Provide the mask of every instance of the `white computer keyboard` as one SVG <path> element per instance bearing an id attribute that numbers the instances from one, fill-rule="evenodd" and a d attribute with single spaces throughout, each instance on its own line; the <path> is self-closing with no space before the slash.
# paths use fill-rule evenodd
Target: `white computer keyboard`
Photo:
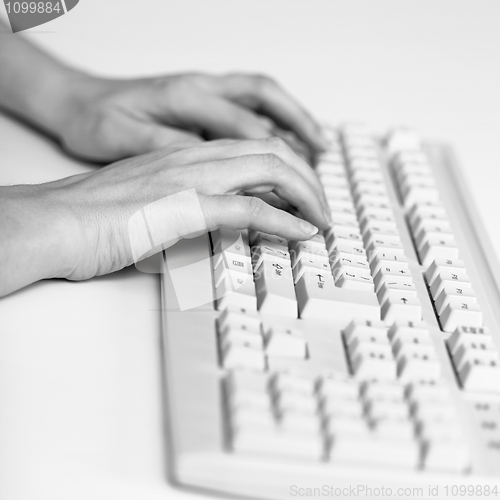
<path id="1" fill-rule="evenodd" d="M 427 488 L 438 485 L 439 496 L 500 497 L 500 295 L 497 277 L 500 271 L 448 147 L 422 143 L 414 132 L 401 128 L 381 141 L 361 124 L 326 129 L 331 149 L 321 156 L 316 167 L 331 208 L 333 227 L 307 241 L 288 242 L 274 235 L 222 229 L 194 240 L 185 240 L 165 252 L 162 297 L 169 428 L 172 451 L 172 476 L 179 484 L 232 494 L 265 498 L 309 497 L 314 489 L 332 485 L 330 496 L 368 498 L 381 495 L 365 488 L 389 488 L 393 497 L 432 497 Z"/>

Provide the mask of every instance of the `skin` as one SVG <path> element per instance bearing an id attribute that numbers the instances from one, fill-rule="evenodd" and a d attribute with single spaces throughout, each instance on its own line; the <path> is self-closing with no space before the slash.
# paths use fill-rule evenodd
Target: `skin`
<path id="1" fill-rule="evenodd" d="M 305 240 L 329 225 L 329 211 L 318 177 L 303 159 L 322 150 L 325 145 L 319 126 L 304 109 L 274 81 L 261 75 L 226 75 L 184 74 L 132 80 L 114 80 L 95 77 L 68 67 L 17 35 L 7 34 L 8 28 L 0 23 L 0 108 L 27 121 L 51 136 L 73 155 L 96 162 L 117 162 L 93 172 L 43 184 L 0 187 L 0 297 L 38 280 L 52 277 L 81 280 L 115 271 L 133 263 L 128 222 L 132 215 L 155 201 L 195 188 L 208 231 L 225 227 L 237 229 L 253 228 L 291 239 Z M 164 213 L 158 222 L 182 237 L 194 237 L 183 233 L 175 213 Z M 299 217 L 280 209 L 291 206 L 297 210 Z M 185 219 L 192 216 L 186 208 Z"/>

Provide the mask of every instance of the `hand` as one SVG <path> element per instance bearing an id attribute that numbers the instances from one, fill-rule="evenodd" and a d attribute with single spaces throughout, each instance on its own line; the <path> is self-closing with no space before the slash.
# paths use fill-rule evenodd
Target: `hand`
<path id="1" fill-rule="evenodd" d="M 68 95 L 60 108 L 63 112 L 57 124 L 57 132 L 65 148 L 78 156 L 95 161 L 108 162 L 145 153 L 165 147 L 177 142 L 199 142 L 201 137 L 211 139 L 224 138 L 257 139 L 277 135 L 282 137 L 298 151 L 303 150 L 302 143 L 315 152 L 325 149 L 326 145 L 319 126 L 306 111 L 275 82 L 265 76 L 236 74 L 224 76 L 214 76 L 202 74 L 184 74 L 132 80 L 109 80 L 89 77 L 78 73 L 70 73 L 70 80 L 64 87 Z"/>
<path id="2" fill-rule="evenodd" d="M 305 240 L 329 225 L 329 210 L 315 172 L 279 138 L 268 139 L 239 141 L 227 140 L 180 145 L 122 161 L 93 172 L 35 186 L 17 186 L 1 188 L 0 210 L 4 214 L 0 223 L 0 233 L 7 235 L 7 244 L 0 253 L 0 260 L 9 266 L 0 269 L 0 296 L 38 279 L 56 277 L 80 280 L 116 271 L 138 260 L 130 243 L 144 240 L 146 244 L 139 257 L 151 254 L 150 238 L 156 252 L 175 243 L 179 238 L 188 238 L 222 227 L 238 229 L 252 228 L 294 240 Z M 268 204 L 257 196 L 272 193 L 298 209 L 301 215 L 316 226 Z M 197 196 L 196 203 L 178 203 L 178 197 L 194 189 Z M 148 226 L 133 224 L 135 213 L 148 220 Z M 26 233 L 18 233 L 27 227 Z"/>

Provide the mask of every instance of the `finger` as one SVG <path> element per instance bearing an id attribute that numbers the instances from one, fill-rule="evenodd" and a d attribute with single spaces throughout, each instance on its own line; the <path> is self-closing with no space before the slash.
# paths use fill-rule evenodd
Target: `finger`
<path id="1" fill-rule="evenodd" d="M 273 124 L 268 120 L 247 109 L 216 95 L 199 92 L 192 92 L 189 99 L 179 104 L 179 108 L 175 114 L 180 125 L 187 128 L 201 128 L 210 138 L 228 138 L 251 139 L 263 138 L 271 136 Z"/>
<path id="2" fill-rule="evenodd" d="M 305 240 L 309 239 L 318 232 L 318 228 L 301 219 L 279 209 L 272 207 L 257 197 L 217 195 L 219 196 L 208 196 L 201 199 L 201 204 L 207 227 L 212 231 L 222 227 L 227 227 L 235 229 L 253 229 L 280 236 L 290 240 Z"/>
<path id="3" fill-rule="evenodd" d="M 160 149 L 180 143 L 198 144 L 204 139 L 193 133 L 148 122 L 133 121 L 128 126 L 129 130 L 127 135 L 123 134 L 122 137 L 129 139 L 123 143 L 123 148 L 126 152 L 126 156 L 134 156 Z M 130 141 L 130 136 L 134 138 Z"/>
<path id="4" fill-rule="evenodd" d="M 202 163 L 193 167 L 193 180 L 197 185 L 204 186 L 204 193 L 216 195 L 221 193 L 234 194 L 240 193 L 261 194 L 273 192 L 285 201 L 298 209 L 303 217 L 325 230 L 329 225 L 327 213 L 310 185 L 295 171 L 276 155 L 271 153 L 257 155 L 247 155 L 211 162 Z"/>
<path id="5" fill-rule="evenodd" d="M 309 165 L 313 164 L 311 156 L 311 151 L 309 147 L 301 140 L 297 137 L 295 133 L 281 129 L 277 127 L 274 130 L 274 135 L 284 140 L 287 145 L 292 149 L 292 151 L 305 161 Z"/>
<path id="6" fill-rule="evenodd" d="M 278 138 L 269 138 L 264 140 L 237 141 L 229 144 L 221 144 L 217 141 L 204 143 L 203 148 L 196 148 L 192 151 L 193 157 L 192 161 L 204 162 L 249 155 L 272 154 L 276 155 L 296 172 L 311 186 L 315 193 L 315 197 L 319 199 L 328 217 L 330 212 L 324 191 L 316 173 L 304 160 L 294 153 L 290 147 L 282 140 Z"/>
<path id="7" fill-rule="evenodd" d="M 291 130 L 312 148 L 316 150 L 325 150 L 328 145 L 322 133 L 319 123 L 293 98 L 273 80 L 265 76 L 257 75 L 246 75 L 237 74 L 225 76 L 219 79 L 222 95 L 260 111 L 269 116 L 279 124 Z"/>
<path id="8" fill-rule="evenodd" d="M 254 194 L 254 196 L 258 197 L 268 204 L 276 208 L 283 210 L 288 211 L 292 210 L 292 206 L 281 198 L 272 192 L 268 193 Z"/>

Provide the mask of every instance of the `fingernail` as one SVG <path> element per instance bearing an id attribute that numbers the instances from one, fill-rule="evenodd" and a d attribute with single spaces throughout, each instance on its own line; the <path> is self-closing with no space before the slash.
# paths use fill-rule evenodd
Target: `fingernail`
<path id="1" fill-rule="evenodd" d="M 318 232 L 318 228 L 304 220 L 299 220 L 299 225 L 302 231 L 306 234 L 311 236 L 317 233 Z"/>

